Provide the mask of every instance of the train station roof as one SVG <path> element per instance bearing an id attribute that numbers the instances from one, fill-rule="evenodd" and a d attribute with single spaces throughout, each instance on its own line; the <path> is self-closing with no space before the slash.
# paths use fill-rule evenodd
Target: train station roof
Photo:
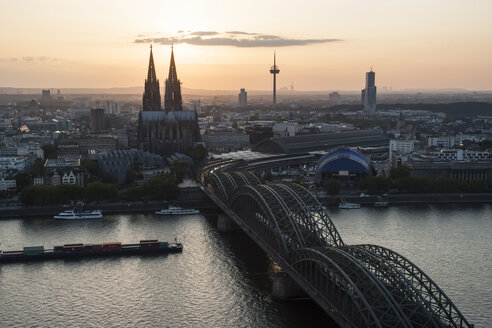
<path id="1" fill-rule="evenodd" d="M 387 146 L 389 142 L 389 138 L 384 135 L 379 131 L 375 130 L 361 130 L 357 131 L 346 131 L 335 133 L 312 134 L 287 137 L 280 137 L 264 140 L 253 146 L 252 150 L 254 151 L 272 154 L 290 154 L 303 153 L 315 151 L 328 151 L 335 148 L 346 147 L 366 147 Z"/>

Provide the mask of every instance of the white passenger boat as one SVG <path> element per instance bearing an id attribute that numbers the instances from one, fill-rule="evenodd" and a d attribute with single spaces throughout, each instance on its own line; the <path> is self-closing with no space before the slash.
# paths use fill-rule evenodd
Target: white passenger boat
<path id="1" fill-rule="evenodd" d="M 340 197 L 340 201 L 338 208 L 343 209 L 358 209 L 360 208 L 360 204 L 356 203 L 350 203 L 346 202 L 344 198 L 342 197 Z"/>
<path id="2" fill-rule="evenodd" d="M 200 214 L 199 210 L 195 209 L 185 209 L 181 207 L 171 205 L 166 209 L 162 209 L 158 211 L 155 212 L 155 214 L 162 215 L 181 215 Z"/>
<path id="3" fill-rule="evenodd" d="M 389 206 L 389 202 L 384 200 L 380 195 L 379 197 L 378 195 L 377 200 L 374 204 L 375 207 L 387 207 Z"/>
<path id="4" fill-rule="evenodd" d="M 84 203 L 79 201 L 75 205 L 72 210 L 66 210 L 53 217 L 56 219 L 74 220 L 89 219 L 100 219 L 103 217 L 102 212 L 101 210 L 84 211 Z"/>

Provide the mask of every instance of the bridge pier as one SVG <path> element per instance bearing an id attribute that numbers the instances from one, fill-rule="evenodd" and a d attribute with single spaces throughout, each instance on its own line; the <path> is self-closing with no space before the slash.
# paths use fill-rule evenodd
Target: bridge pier
<path id="1" fill-rule="evenodd" d="M 281 272 L 276 274 L 273 280 L 273 285 L 272 298 L 278 301 L 290 301 L 294 300 L 305 299 L 309 297 L 303 289 L 293 280 L 284 272 Z"/>
<path id="2" fill-rule="evenodd" d="M 239 227 L 230 217 L 223 213 L 219 213 L 217 217 L 217 228 L 219 232 L 228 232 L 232 231 L 239 230 Z"/>

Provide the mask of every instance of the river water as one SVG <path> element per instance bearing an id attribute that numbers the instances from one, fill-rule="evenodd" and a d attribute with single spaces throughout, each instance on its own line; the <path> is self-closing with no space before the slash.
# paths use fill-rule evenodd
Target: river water
<path id="1" fill-rule="evenodd" d="M 181 254 L 48 261 L 44 262 L 7 264 L 0 266 L 0 327 L 307 327 L 332 326 L 330 320 L 316 305 L 309 301 L 282 303 L 270 301 L 271 279 L 278 269 L 253 242 L 240 232 L 217 233 L 214 222 L 199 215 L 178 217 L 161 217 L 154 215 L 113 215 L 98 221 L 67 222 L 48 219 L 17 219 L 0 221 L 0 247 L 5 250 L 19 249 L 24 246 L 42 245 L 46 247 L 66 243 L 92 243 L 112 241 L 137 242 L 142 239 L 157 239 L 172 242 L 176 236 L 185 247 Z M 492 321 L 492 257 L 490 253 L 492 246 L 492 207 L 488 205 L 468 206 L 429 206 L 418 207 L 363 208 L 359 210 L 347 210 L 329 209 L 331 216 L 346 244 L 373 243 L 393 249 L 413 261 L 435 280 L 471 322 L 477 327 L 487 327 Z"/>

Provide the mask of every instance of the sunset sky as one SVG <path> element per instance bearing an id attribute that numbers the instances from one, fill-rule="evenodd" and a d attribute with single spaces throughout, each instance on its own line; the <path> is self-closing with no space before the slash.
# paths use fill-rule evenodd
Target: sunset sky
<path id="1" fill-rule="evenodd" d="M 296 90 L 360 90 L 364 83 L 364 73 L 373 67 L 377 86 L 392 86 L 393 90 L 408 88 L 464 88 L 472 90 L 492 90 L 492 0 L 454 0 L 330 0 L 280 1 L 259 0 L 237 1 L 232 0 L 140 1 L 107 0 L 61 1 L 22 1 L 0 0 L 0 87 L 41 87 L 46 88 L 143 86 L 148 63 L 149 45 L 153 44 L 158 78 L 163 82 L 167 76 L 170 54 L 170 44 L 174 43 L 178 75 L 185 88 L 204 89 L 270 89 L 271 77 L 268 72 L 273 60 L 273 50 L 277 52 L 280 71 L 278 86 L 294 84 Z"/>

